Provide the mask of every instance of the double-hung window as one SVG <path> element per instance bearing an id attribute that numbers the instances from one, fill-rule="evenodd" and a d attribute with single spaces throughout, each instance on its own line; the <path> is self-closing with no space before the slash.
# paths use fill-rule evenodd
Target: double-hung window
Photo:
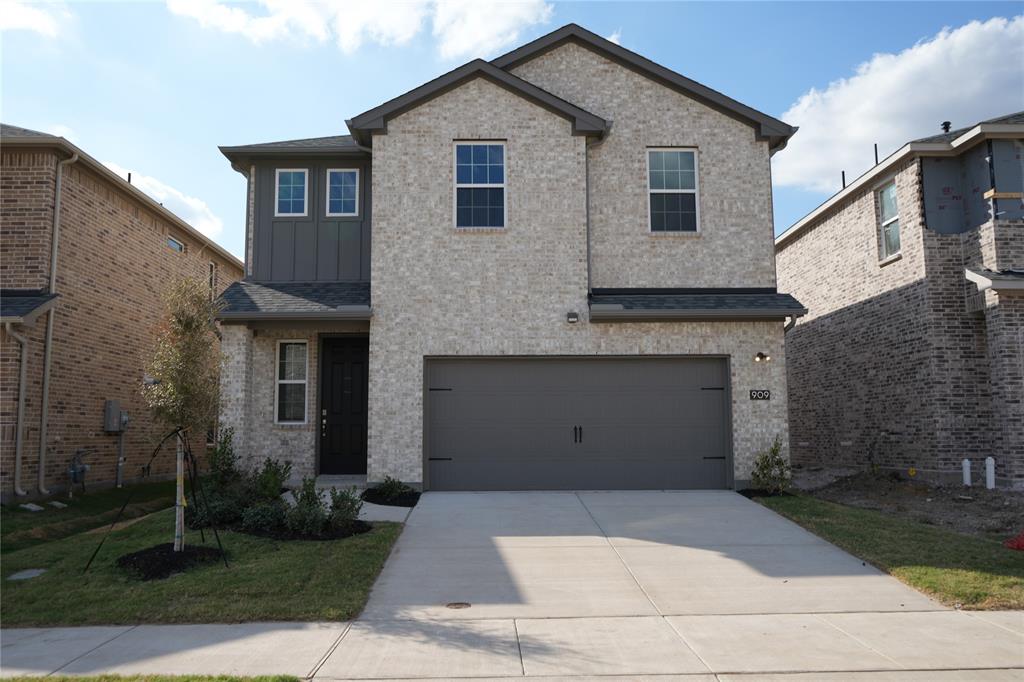
<path id="1" fill-rule="evenodd" d="M 879 244 L 880 260 L 884 260 L 900 252 L 900 239 L 899 218 L 895 182 L 891 181 L 878 190 L 879 224 Z"/>
<path id="2" fill-rule="evenodd" d="M 307 169 L 276 169 L 275 196 L 275 216 L 281 217 L 294 216 L 307 216 L 308 174 Z"/>
<path id="3" fill-rule="evenodd" d="M 306 422 L 307 378 L 308 369 L 307 350 L 307 342 L 300 340 L 282 340 L 277 343 L 277 363 L 275 409 L 275 422 L 279 424 L 302 424 Z"/>
<path id="4" fill-rule="evenodd" d="M 455 147 L 455 227 L 460 228 L 504 228 L 506 223 L 505 143 L 487 142 L 456 142 Z"/>
<path id="5" fill-rule="evenodd" d="M 357 216 L 358 210 L 359 169 L 327 169 L 327 198 L 326 215 L 332 217 Z"/>
<path id="6" fill-rule="evenodd" d="M 648 149 L 648 177 L 649 225 L 651 233 L 696 233 L 699 225 L 697 154 L 695 149 L 664 149 Z"/>

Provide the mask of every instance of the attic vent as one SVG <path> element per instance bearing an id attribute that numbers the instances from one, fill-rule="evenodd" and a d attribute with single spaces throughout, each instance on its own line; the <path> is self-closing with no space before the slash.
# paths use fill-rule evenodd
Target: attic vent
<path id="1" fill-rule="evenodd" d="M 944 134 L 945 133 L 949 133 L 951 128 L 951 122 L 949 121 L 943 121 L 941 124 L 941 128 Z"/>

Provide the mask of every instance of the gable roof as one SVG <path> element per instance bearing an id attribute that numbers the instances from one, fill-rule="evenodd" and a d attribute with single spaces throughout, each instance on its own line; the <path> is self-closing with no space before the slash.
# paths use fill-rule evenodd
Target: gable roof
<path id="1" fill-rule="evenodd" d="M 1019 138 L 1024 136 L 1024 112 L 1018 112 L 980 122 L 972 126 L 929 137 L 921 138 L 908 142 L 826 200 L 775 238 L 776 251 L 815 225 L 817 220 L 853 195 L 891 171 L 906 160 L 917 157 L 956 156 L 985 139 L 1006 138 Z"/>
<path id="2" fill-rule="evenodd" d="M 19 147 L 52 148 L 62 151 L 70 157 L 76 154 L 79 158 L 78 162 L 127 193 L 131 198 L 142 203 L 165 220 L 171 223 L 201 244 L 207 246 L 232 265 L 244 272 L 243 262 L 216 242 L 199 231 L 160 203 L 75 145 L 63 137 L 8 124 L 0 124 L 0 143 L 5 147 Z"/>
<path id="3" fill-rule="evenodd" d="M 771 151 L 780 151 L 797 129 L 780 120 L 756 110 L 704 85 L 673 71 L 585 29 L 577 24 L 569 24 L 495 59 L 491 63 L 500 69 L 508 70 L 548 52 L 568 42 L 574 42 L 588 48 L 609 59 L 717 110 L 749 124 L 755 128 L 759 139 L 768 139 Z"/>
<path id="4" fill-rule="evenodd" d="M 571 121 L 573 135 L 590 135 L 603 136 L 610 124 L 602 118 L 591 113 L 481 59 L 475 59 L 429 82 L 346 121 L 353 138 L 360 144 L 370 145 L 373 132 L 386 133 L 387 120 L 418 106 L 475 78 L 481 77 Z"/>
<path id="5" fill-rule="evenodd" d="M 302 282 L 258 283 L 243 280 L 232 283 L 220 296 L 223 306 L 216 316 L 223 321 L 282 320 L 369 319 L 371 315 L 370 300 L 370 286 L 368 282 Z"/>

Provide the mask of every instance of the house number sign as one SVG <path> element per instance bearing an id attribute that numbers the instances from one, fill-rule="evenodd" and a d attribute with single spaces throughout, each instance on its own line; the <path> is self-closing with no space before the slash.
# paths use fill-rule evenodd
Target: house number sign
<path id="1" fill-rule="evenodd" d="M 750 390 L 750 400 L 771 400 L 771 390 L 761 389 L 759 390 Z"/>

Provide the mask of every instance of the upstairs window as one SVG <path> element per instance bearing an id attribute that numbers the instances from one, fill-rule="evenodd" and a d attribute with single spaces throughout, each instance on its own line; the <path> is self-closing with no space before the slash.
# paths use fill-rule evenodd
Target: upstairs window
<path id="1" fill-rule="evenodd" d="M 484 142 L 480 143 L 455 143 L 455 225 L 459 228 L 504 228 L 506 223 L 505 170 L 505 143 Z"/>
<path id="2" fill-rule="evenodd" d="M 880 260 L 884 260 L 900 252 L 900 227 L 895 182 L 891 181 L 877 191 L 879 214 L 879 228 Z"/>
<path id="3" fill-rule="evenodd" d="M 652 233 L 676 233 L 697 232 L 699 223 L 697 156 L 694 149 L 648 149 L 649 226 Z"/>
<path id="4" fill-rule="evenodd" d="M 167 246 L 171 249 L 179 253 L 185 253 L 185 245 L 180 241 L 172 237 L 168 236 L 167 239 Z"/>
<path id="5" fill-rule="evenodd" d="M 279 424 L 301 424 L 306 422 L 306 391 L 308 365 L 307 360 L 307 342 L 299 340 L 284 340 L 277 343 L 277 386 L 275 408 L 275 422 Z"/>
<path id="6" fill-rule="evenodd" d="M 305 216 L 308 190 L 308 177 L 306 169 L 276 169 L 275 216 Z"/>
<path id="7" fill-rule="evenodd" d="M 328 169 L 327 174 L 327 201 L 326 214 L 331 217 L 346 216 L 358 216 L 358 195 L 359 173 L 358 169 Z"/>

